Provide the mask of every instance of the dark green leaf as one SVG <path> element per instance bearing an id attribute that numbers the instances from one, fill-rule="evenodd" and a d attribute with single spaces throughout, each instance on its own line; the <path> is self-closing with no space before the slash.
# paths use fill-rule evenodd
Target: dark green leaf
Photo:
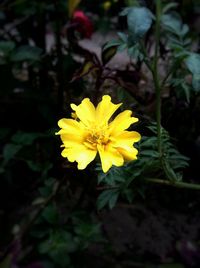
<path id="1" fill-rule="evenodd" d="M 182 26 L 182 22 L 180 16 L 177 14 L 165 14 L 161 16 L 161 21 L 164 28 L 169 31 L 175 34 L 179 35 L 182 29 L 181 30 Z"/>
<path id="2" fill-rule="evenodd" d="M 119 191 L 114 191 L 116 192 L 113 191 L 112 195 L 111 195 L 108 203 L 109 209 L 115 208 L 113 207 L 115 206 L 119 195 Z"/>
<path id="3" fill-rule="evenodd" d="M 126 34 L 122 32 L 119 32 L 117 33 L 120 39 L 125 43 L 129 42 L 128 41 L 128 37 L 127 34 Z"/>
<path id="4" fill-rule="evenodd" d="M 20 131 L 18 132 L 12 136 L 12 139 L 11 137 L 12 142 L 17 143 L 15 144 L 27 145 L 31 145 L 37 138 L 45 136 L 43 134 L 39 133 L 33 133 L 35 132 L 30 133 L 22 132 Z"/>
<path id="5" fill-rule="evenodd" d="M 64 268 L 69 266 L 70 260 L 68 253 L 74 252 L 76 249 L 76 245 L 73 238 L 71 234 L 63 230 L 55 230 L 57 231 L 52 231 L 48 239 L 44 241 L 40 244 L 38 249 L 41 254 L 47 254 L 55 263 L 59 265 L 59 267 L 63 267 Z"/>
<path id="6" fill-rule="evenodd" d="M 57 209 L 54 205 L 49 205 L 49 206 L 45 208 L 42 214 L 43 217 L 48 223 L 53 224 L 57 224 L 59 220 L 59 215 Z"/>
<path id="7" fill-rule="evenodd" d="M 8 55 L 15 47 L 15 43 L 11 41 L 0 41 L 0 52 L 3 53 L 4 56 Z"/>
<path id="8" fill-rule="evenodd" d="M 193 75 L 192 80 L 192 85 L 195 91 L 199 92 L 200 90 L 200 55 L 196 53 L 192 53 L 192 51 L 185 60 L 185 63 L 187 67 L 192 74 Z"/>
<path id="9" fill-rule="evenodd" d="M 103 64 L 104 65 L 106 65 L 113 57 L 116 53 L 117 51 L 117 46 L 113 46 L 105 49 L 103 49 L 101 56 Z"/>
<path id="10" fill-rule="evenodd" d="M 129 12 L 131 9 L 131 7 L 127 7 L 123 9 L 119 14 L 121 16 L 127 16 Z"/>
<path id="11" fill-rule="evenodd" d="M 171 3 L 167 3 L 163 8 L 162 12 L 165 13 L 166 13 L 171 9 L 173 9 L 177 7 L 178 5 L 178 3 L 172 2 Z"/>
<path id="12" fill-rule="evenodd" d="M 140 38 L 144 38 L 143 37 L 150 28 L 154 17 L 150 10 L 145 7 L 132 7 L 128 12 L 127 18 L 129 37 L 129 41 L 132 45 L 136 43 Z"/>
<path id="13" fill-rule="evenodd" d="M 108 42 L 103 46 L 103 50 L 107 49 L 114 46 L 118 46 L 122 44 L 122 41 L 120 40 L 112 40 Z"/>
<path id="14" fill-rule="evenodd" d="M 116 203 L 119 193 L 117 189 L 108 189 L 110 190 L 106 190 L 102 192 L 99 196 L 97 200 L 97 206 L 99 210 L 106 206 L 108 204 L 110 209 L 113 208 Z"/>
<path id="15" fill-rule="evenodd" d="M 15 62 L 27 61 L 36 62 L 34 61 L 39 61 L 41 57 L 42 51 L 40 48 L 27 45 L 23 45 L 25 46 L 21 46 L 12 54 L 11 59 L 11 60 Z"/>
<path id="16" fill-rule="evenodd" d="M 13 158 L 18 153 L 22 147 L 21 145 L 18 145 L 10 143 L 11 144 L 7 144 L 4 146 L 3 153 L 3 157 L 5 160 L 5 162 L 7 162 Z"/>

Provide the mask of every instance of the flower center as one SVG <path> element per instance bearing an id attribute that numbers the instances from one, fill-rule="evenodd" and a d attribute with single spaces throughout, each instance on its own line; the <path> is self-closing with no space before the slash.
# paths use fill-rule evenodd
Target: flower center
<path id="1" fill-rule="evenodd" d="M 93 149 L 97 149 L 97 145 L 104 145 L 108 144 L 109 140 L 109 136 L 107 135 L 106 135 L 105 131 L 95 131 L 93 132 L 92 130 L 92 132 L 88 134 L 86 138 L 84 143 L 88 148 Z"/>

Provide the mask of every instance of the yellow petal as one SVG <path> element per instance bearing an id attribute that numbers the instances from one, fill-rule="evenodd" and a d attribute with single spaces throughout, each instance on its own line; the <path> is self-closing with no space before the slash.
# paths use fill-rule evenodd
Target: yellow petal
<path id="1" fill-rule="evenodd" d="M 76 132 L 81 133 L 79 132 L 83 130 L 83 129 L 82 125 L 80 123 L 73 119 L 67 119 L 63 118 L 58 121 L 58 125 L 61 129 L 60 131 L 56 133 L 58 135 L 66 133 L 72 133 L 74 134 Z"/>
<path id="2" fill-rule="evenodd" d="M 139 141 L 141 139 L 141 135 L 138 132 L 134 131 L 124 131 L 119 134 L 120 135 L 111 136 L 112 146 L 117 147 L 125 147 L 129 146 L 131 147 L 134 143 Z"/>
<path id="3" fill-rule="evenodd" d="M 105 173 L 110 169 L 112 165 L 118 166 L 122 166 L 124 162 L 124 160 L 121 154 L 115 149 L 110 146 L 98 146 L 98 151 L 100 156 L 102 167 L 103 172 Z"/>
<path id="4" fill-rule="evenodd" d="M 73 136 L 70 132 L 70 134 L 61 134 L 61 139 L 64 145 L 64 147 L 70 147 L 78 145 L 80 145 L 84 142 L 85 136 L 83 135 L 79 135 L 79 132 L 78 135 L 76 134 L 77 135 L 73 134 Z"/>
<path id="5" fill-rule="evenodd" d="M 67 158 L 70 162 L 72 162 L 76 161 L 78 164 L 78 169 L 85 169 L 90 162 L 93 161 L 96 156 L 96 152 L 97 153 L 95 150 L 91 150 L 87 148 L 83 145 L 79 145 L 71 148 L 66 148 L 61 152 L 62 156 Z"/>
<path id="6" fill-rule="evenodd" d="M 80 105 L 71 104 L 71 108 L 75 111 L 78 118 L 87 126 L 88 126 L 92 123 L 95 122 L 95 108 L 94 106 L 89 99 L 90 98 L 84 98 Z"/>
<path id="7" fill-rule="evenodd" d="M 110 118 L 114 113 L 121 105 L 121 103 L 119 104 L 113 104 L 111 101 L 111 97 L 108 95 L 104 95 L 101 102 L 98 105 L 96 109 L 96 116 L 97 124 L 103 124 L 108 123 L 108 121 Z"/>
<path id="8" fill-rule="evenodd" d="M 132 117 L 131 118 L 132 111 L 128 110 L 125 110 L 115 117 L 115 118 L 109 125 L 110 133 L 118 133 L 128 128 L 129 128 L 130 125 L 138 121 L 138 118 Z"/>
<path id="9" fill-rule="evenodd" d="M 123 156 L 124 160 L 130 161 L 132 160 L 136 160 L 137 158 L 138 151 L 137 149 L 133 147 L 128 147 L 128 146 L 125 148 L 120 148 L 122 147 L 117 148 L 118 152 Z"/>

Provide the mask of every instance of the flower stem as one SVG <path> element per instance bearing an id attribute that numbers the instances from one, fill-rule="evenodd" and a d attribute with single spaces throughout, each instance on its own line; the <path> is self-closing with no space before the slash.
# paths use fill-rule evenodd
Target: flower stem
<path id="1" fill-rule="evenodd" d="M 144 181 L 148 183 L 153 183 L 167 185 L 172 186 L 178 188 L 183 188 L 187 189 L 200 190 L 200 184 L 189 183 L 176 181 L 171 182 L 173 181 L 159 179 L 153 178 L 144 178 Z"/>
<path id="2" fill-rule="evenodd" d="M 156 0 L 156 12 L 155 39 L 155 52 L 153 64 L 153 71 L 152 69 L 154 83 L 155 87 L 156 99 L 156 111 L 157 131 L 158 149 L 160 160 L 162 156 L 162 152 L 161 129 L 161 91 L 159 79 L 158 70 L 159 49 L 160 31 L 160 27 L 161 7 L 161 2 L 160 0 Z"/>

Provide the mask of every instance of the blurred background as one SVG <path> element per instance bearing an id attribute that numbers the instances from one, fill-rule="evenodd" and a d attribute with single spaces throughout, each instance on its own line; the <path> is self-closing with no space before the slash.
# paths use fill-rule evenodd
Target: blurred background
<path id="1" fill-rule="evenodd" d="M 125 17 L 118 14 L 125 8 L 139 4 L 146 6 L 155 15 L 155 1 L 113 0 L 106 1 L 74 0 L 0 0 L 0 6 L 0 176 L 0 268 L 57 268 L 122 267 L 169 268 L 200 267 L 200 196 L 199 191 L 152 184 L 142 184 L 138 179 L 119 196 L 109 192 L 99 198 L 102 188 L 96 184 L 102 181 L 108 182 L 120 181 L 118 170 L 105 178 L 99 170 L 99 165 L 91 164 L 85 171 L 78 171 L 75 164 L 61 158 L 61 140 L 54 134 L 58 130 L 57 121 L 61 118 L 71 116 L 70 103 L 79 104 L 83 98 L 88 97 L 96 104 L 104 94 L 111 94 L 115 103 L 123 101 L 124 108 L 133 109 L 140 121 L 137 128 L 144 137 L 152 134 L 146 126 L 155 120 L 155 95 L 152 80 L 140 58 L 133 59 L 135 51 L 127 53 L 125 44 L 120 51 L 102 50 L 105 43 L 117 39 L 119 32 L 127 32 L 127 22 Z M 186 158 L 180 158 L 185 169 L 182 175 L 187 182 L 200 183 L 199 167 L 200 159 L 200 91 L 192 89 L 191 74 L 180 66 L 162 93 L 162 125 L 166 129 L 179 150 Z M 171 3 L 175 13 L 182 19 L 180 23 L 188 25 L 187 36 L 180 37 L 187 47 L 188 37 L 191 50 L 200 53 L 200 1 L 184 0 L 182 1 L 162 1 L 164 6 Z M 169 57 L 168 48 L 164 35 L 160 42 L 161 76 L 165 75 Z M 153 55 L 154 39 L 154 27 L 150 28 L 145 37 L 149 55 Z M 123 173 L 123 182 L 134 173 L 135 167 L 128 173 Z M 151 160 L 153 156 L 147 152 L 145 160 L 142 165 Z M 102 210 L 97 210 L 96 203 L 97 198 L 101 202 L 99 206 Z M 175 53 L 169 56 L 175 59 Z M 156 171 L 156 176 L 163 175 Z"/>

